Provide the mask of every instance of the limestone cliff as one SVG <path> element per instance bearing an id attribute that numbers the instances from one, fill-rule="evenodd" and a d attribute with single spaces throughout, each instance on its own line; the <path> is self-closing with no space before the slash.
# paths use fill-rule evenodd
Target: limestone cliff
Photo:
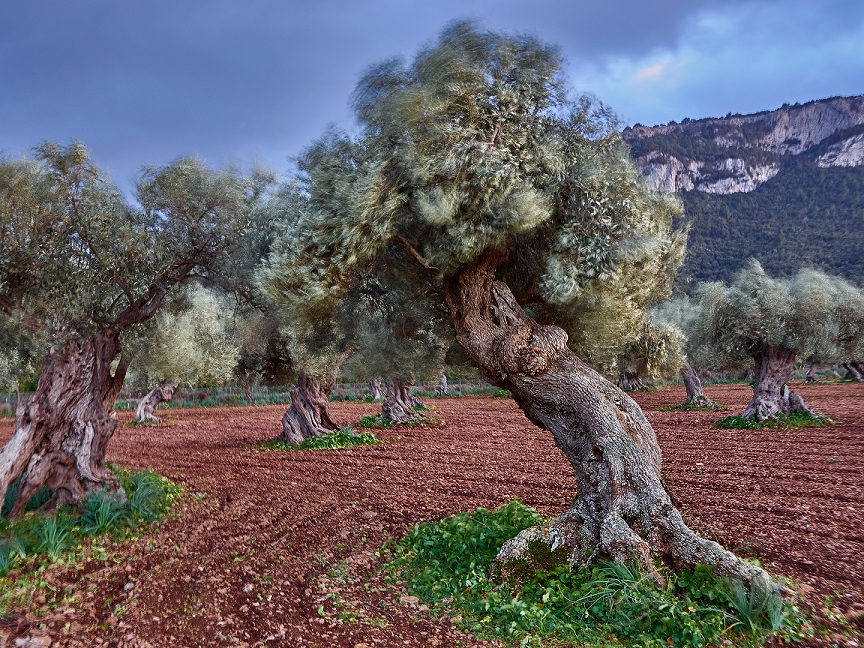
<path id="1" fill-rule="evenodd" d="M 785 105 L 777 110 L 748 115 L 728 115 L 724 118 L 690 120 L 653 127 L 637 125 L 624 131 L 623 136 L 631 146 L 635 158 L 653 187 L 663 191 L 696 191 L 719 194 L 749 192 L 776 175 L 785 163 L 797 156 L 811 157 L 820 167 L 864 165 L 864 95 L 820 100 L 801 105 Z"/>

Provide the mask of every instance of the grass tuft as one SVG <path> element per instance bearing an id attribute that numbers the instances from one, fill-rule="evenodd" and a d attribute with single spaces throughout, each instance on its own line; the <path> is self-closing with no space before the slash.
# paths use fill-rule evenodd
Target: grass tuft
<path id="1" fill-rule="evenodd" d="M 426 425 L 436 425 L 443 423 L 443 419 L 424 416 L 401 423 L 395 423 L 389 419 L 377 414 L 371 414 L 362 417 L 357 423 L 356 426 L 363 429 L 378 428 L 415 427 Z M 435 408 L 426 408 L 430 410 Z"/>

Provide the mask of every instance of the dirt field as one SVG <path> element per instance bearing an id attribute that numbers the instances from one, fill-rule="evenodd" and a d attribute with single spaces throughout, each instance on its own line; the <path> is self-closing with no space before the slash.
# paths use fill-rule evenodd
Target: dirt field
<path id="1" fill-rule="evenodd" d="M 443 426 L 375 432 L 387 443 L 347 450 L 265 453 L 251 446 L 277 433 L 283 407 L 166 410 L 167 425 L 143 428 L 121 427 L 110 445 L 109 461 L 132 469 L 152 468 L 187 488 L 179 517 L 162 524 L 162 532 L 110 550 L 107 561 L 94 554 L 81 569 L 54 570 L 48 579 L 59 592 L 46 591 L 49 601 L 61 599 L 64 583 L 76 598 L 39 613 L 39 602 L 0 625 L 5 645 L 16 645 L 15 638 L 30 637 L 44 645 L 215 646 L 422 646 L 487 645 L 453 631 L 449 620 L 429 620 L 427 612 L 396 585 L 375 577 L 375 552 L 386 539 L 401 536 L 408 525 L 482 507 L 494 508 L 515 496 L 547 516 L 561 512 L 575 492 L 571 471 L 549 435 L 528 423 L 511 400 L 487 398 L 435 400 Z M 721 413 L 683 413 L 657 411 L 684 400 L 683 388 L 635 395 L 657 431 L 664 453 L 664 479 L 697 529 L 760 560 L 770 571 L 795 578 L 809 603 L 820 609 L 829 596 L 829 616 L 864 613 L 864 385 L 807 386 L 799 389 L 810 405 L 840 421 L 837 425 L 814 429 L 750 431 L 713 429 L 711 422 L 742 409 L 752 393 L 746 385 L 706 387 L 706 394 L 729 407 Z M 334 414 L 346 424 L 377 410 L 375 405 L 334 404 Z M 10 437 L 11 423 L 1 424 L 0 442 Z M 835 637 L 838 646 L 857 644 Z"/>

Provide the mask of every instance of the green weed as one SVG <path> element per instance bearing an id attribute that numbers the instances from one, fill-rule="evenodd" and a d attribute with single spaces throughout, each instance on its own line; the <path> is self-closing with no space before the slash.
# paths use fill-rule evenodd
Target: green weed
<path id="1" fill-rule="evenodd" d="M 81 521 L 85 533 L 92 535 L 98 535 L 106 532 L 112 527 L 117 525 L 128 513 L 128 507 L 118 494 L 109 492 L 104 490 L 89 492 L 83 503 L 83 510 Z"/>
<path id="2" fill-rule="evenodd" d="M 46 554 L 52 562 L 57 560 L 67 549 L 71 543 L 71 525 L 57 514 L 49 516 L 42 517 L 35 530 L 39 541 L 37 551 Z"/>
<path id="3" fill-rule="evenodd" d="M 670 645 L 700 646 L 730 641 L 737 646 L 759 646 L 765 636 L 802 639 L 800 614 L 791 605 L 780 600 L 780 609 L 763 607 L 764 613 L 752 613 L 753 625 L 739 621 L 740 610 L 730 603 L 730 583 L 715 577 L 708 567 L 667 575 L 667 588 L 659 588 L 636 568 L 609 562 L 597 563 L 591 570 L 571 571 L 565 561 L 551 561 L 543 571 L 520 573 L 519 579 L 501 583 L 490 577 L 490 567 L 502 543 L 523 529 L 542 522 L 537 513 L 514 500 L 495 511 L 480 509 L 471 514 L 463 513 L 441 521 L 415 525 L 404 538 L 385 547 L 392 557 L 386 568 L 398 574 L 412 594 L 437 611 L 459 619 L 458 625 L 484 639 L 495 639 L 520 645 L 556 645 L 560 643 L 594 646 L 629 645 L 658 648 Z"/>
<path id="4" fill-rule="evenodd" d="M 793 412 L 789 416 L 779 415 L 775 418 L 759 422 L 754 419 L 744 418 L 740 416 L 728 416 L 715 423 L 715 427 L 725 429 L 754 429 L 818 427 L 835 423 L 829 417 L 813 416 L 807 412 Z"/>
<path id="5" fill-rule="evenodd" d="M 283 451 L 327 449 L 337 449 L 365 445 L 373 445 L 381 442 L 370 432 L 357 434 L 350 428 L 344 428 L 320 437 L 313 437 L 295 445 L 284 441 L 271 441 L 262 443 L 259 447 L 266 451 Z"/>

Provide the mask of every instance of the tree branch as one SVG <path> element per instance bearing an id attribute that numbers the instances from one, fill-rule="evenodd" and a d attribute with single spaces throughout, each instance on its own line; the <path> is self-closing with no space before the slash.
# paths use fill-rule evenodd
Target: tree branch
<path id="1" fill-rule="evenodd" d="M 411 255 L 420 265 L 426 269 L 439 273 L 441 272 L 439 268 L 431 265 L 430 261 L 423 257 L 405 237 L 399 234 L 395 234 L 395 238 L 398 240 L 402 247 L 408 251 Z"/>

